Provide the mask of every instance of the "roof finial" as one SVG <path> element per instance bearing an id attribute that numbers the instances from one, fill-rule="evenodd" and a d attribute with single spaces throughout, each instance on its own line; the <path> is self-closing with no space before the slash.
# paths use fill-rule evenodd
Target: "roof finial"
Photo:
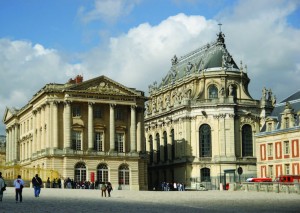
<path id="1" fill-rule="evenodd" d="M 217 24 L 219 25 L 219 31 L 222 32 L 221 29 L 222 24 L 221 23 Z"/>

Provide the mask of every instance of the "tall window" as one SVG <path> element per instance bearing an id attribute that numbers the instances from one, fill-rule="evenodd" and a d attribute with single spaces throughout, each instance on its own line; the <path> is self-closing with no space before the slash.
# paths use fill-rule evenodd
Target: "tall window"
<path id="1" fill-rule="evenodd" d="M 211 157 L 212 153 L 211 152 L 211 129 L 209 125 L 205 124 L 204 124 L 200 126 L 199 133 L 199 145 L 200 151 L 199 149 L 200 157 Z"/>
<path id="2" fill-rule="evenodd" d="M 77 117 L 81 116 L 81 109 L 79 105 L 73 105 L 72 108 L 72 115 L 73 117 Z"/>
<path id="3" fill-rule="evenodd" d="M 208 168 L 203 168 L 200 170 L 201 176 L 201 182 L 210 182 L 210 169 Z"/>
<path id="4" fill-rule="evenodd" d="M 252 131 L 252 127 L 249 125 L 247 124 L 242 127 L 242 155 L 243 157 L 248 156 L 253 156 L 253 148 Z"/>
<path id="5" fill-rule="evenodd" d="M 103 132 L 95 132 L 94 143 L 94 149 L 99 152 L 100 152 L 104 151 L 103 146 Z"/>
<path id="6" fill-rule="evenodd" d="M 115 114 L 116 112 L 115 116 L 116 120 L 123 120 L 124 115 L 123 114 L 123 110 L 120 108 L 116 108 L 116 110 Z"/>
<path id="7" fill-rule="evenodd" d="M 267 153 L 268 151 L 268 157 L 272 157 L 273 155 L 273 145 L 271 142 L 269 145 L 268 143 L 268 148 Z"/>
<path id="8" fill-rule="evenodd" d="M 268 177 L 273 178 L 273 165 L 269 165 L 268 168 Z"/>
<path id="9" fill-rule="evenodd" d="M 290 174 L 290 165 L 289 164 L 285 164 L 285 174 L 288 175 Z"/>
<path id="10" fill-rule="evenodd" d="M 82 150 L 81 139 L 81 132 L 79 131 L 73 131 L 72 134 L 72 147 L 73 149 L 78 151 L 81 150 Z"/>
<path id="11" fill-rule="evenodd" d="M 211 85 L 208 90 L 209 94 L 209 99 L 213 99 L 218 98 L 218 90 L 216 86 L 215 85 Z"/>
<path id="12" fill-rule="evenodd" d="M 157 162 L 161 161 L 160 160 L 160 137 L 158 132 L 156 135 L 156 139 L 157 151 L 156 149 L 157 153 Z"/>
<path id="13" fill-rule="evenodd" d="M 149 137 L 149 145 L 150 149 L 149 152 L 150 150 L 149 156 L 150 154 L 150 163 L 154 162 L 153 161 L 153 138 L 151 134 Z"/>
<path id="14" fill-rule="evenodd" d="M 130 184 L 129 177 L 130 179 L 130 174 L 128 165 L 124 164 L 120 166 L 119 169 L 119 184 L 122 185 L 128 185 Z"/>
<path id="15" fill-rule="evenodd" d="M 102 114 L 101 107 L 99 106 L 95 106 L 93 110 L 94 110 L 93 116 L 95 117 L 93 118 L 102 118 Z"/>
<path id="16" fill-rule="evenodd" d="M 116 151 L 121 153 L 124 152 L 124 133 L 116 133 L 115 142 L 115 147 Z"/>
<path id="17" fill-rule="evenodd" d="M 290 152 L 289 141 L 284 141 L 284 154 L 290 154 Z"/>
<path id="18" fill-rule="evenodd" d="M 99 164 L 97 168 L 97 180 L 100 182 L 106 182 L 104 183 L 108 182 L 108 169 L 106 164 Z"/>
<path id="19" fill-rule="evenodd" d="M 84 163 L 77 163 L 75 166 L 75 171 L 74 180 L 78 182 L 85 181 L 86 181 L 86 167 Z"/>
<path id="20" fill-rule="evenodd" d="M 289 128 L 289 118 L 285 118 L 285 128 Z"/>
<path id="21" fill-rule="evenodd" d="M 175 158 L 175 142 L 174 129 L 172 129 L 171 132 L 171 141 L 172 139 L 171 144 L 171 159 L 174 160 Z"/>
<path id="22" fill-rule="evenodd" d="M 167 134 L 165 130 L 163 133 L 164 147 L 163 146 L 164 152 L 164 161 L 167 161 L 168 159 L 168 149 L 167 145 L 168 147 L 167 140 Z"/>

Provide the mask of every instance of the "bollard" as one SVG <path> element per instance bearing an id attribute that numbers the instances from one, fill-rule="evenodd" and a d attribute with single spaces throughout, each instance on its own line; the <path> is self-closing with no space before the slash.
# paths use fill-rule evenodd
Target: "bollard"
<path id="1" fill-rule="evenodd" d="M 268 185 L 266 185 L 265 191 L 268 192 L 269 192 L 268 187 Z"/>
<path id="2" fill-rule="evenodd" d="M 220 191 L 223 191 L 223 185 L 224 184 L 220 183 Z"/>
<path id="3" fill-rule="evenodd" d="M 249 189 L 248 186 L 249 188 L 248 184 L 245 184 L 245 191 L 248 192 L 249 190 Z"/>

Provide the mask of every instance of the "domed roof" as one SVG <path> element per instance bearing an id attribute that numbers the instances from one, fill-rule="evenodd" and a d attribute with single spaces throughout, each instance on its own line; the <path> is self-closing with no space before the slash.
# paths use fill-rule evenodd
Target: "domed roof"
<path id="1" fill-rule="evenodd" d="M 189 53 L 185 55 L 178 59 L 175 54 L 172 60 L 172 66 L 166 77 L 162 81 L 159 87 L 166 85 L 192 73 L 209 72 L 218 71 L 222 70 L 239 72 L 240 71 L 238 67 L 226 48 L 224 35 L 220 30 L 218 37 L 216 41 L 210 44 L 208 44 Z"/>

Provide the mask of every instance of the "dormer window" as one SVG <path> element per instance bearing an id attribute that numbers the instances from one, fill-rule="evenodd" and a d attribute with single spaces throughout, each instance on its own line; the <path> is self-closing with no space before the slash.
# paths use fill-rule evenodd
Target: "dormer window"
<path id="1" fill-rule="evenodd" d="M 216 86 L 214 85 L 213 85 L 209 87 L 208 91 L 209 95 L 209 99 L 213 99 L 218 98 L 218 90 Z"/>
<path id="2" fill-rule="evenodd" d="M 285 128 L 289 128 L 289 118 L 285 118 Z"/>
<path id="3" fill-rule="evenodd" d="M 267 126 L 267 130 L 268 132 L 272 131 L 272 123 L 268 123 Z"/>

